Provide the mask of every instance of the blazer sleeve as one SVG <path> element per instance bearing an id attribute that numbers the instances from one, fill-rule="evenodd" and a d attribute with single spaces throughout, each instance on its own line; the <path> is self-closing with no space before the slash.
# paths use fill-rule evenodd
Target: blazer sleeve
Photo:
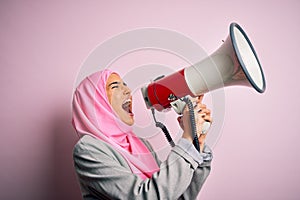
<path id="1" fill-rule="evenodd" d="M 198 156 L 199 154 L 197 150 L 196 152 L 196 150 L 193 145 L 192 145 L 184 139 L 181 138 L 177 144 L 185 151 L 189 153 L 194 159 L 195 160 L 201 163 L 195 171 L 193 175 L 193 177 L 186 191 L 181 195 L 179 199 L 182 200 L 187 200 L 196 199 L 203 185 L 210 173 L 211 169 L 211 162 L 213 157 L 212 152 L 212 150 L 206 144 L 205 146 L 202 153 L 200 155 L 200 160 Z M 157 155 L 148 141 L 144 140 L 142 140 L 153 154 L 154 158 L 156 159 L 158 163 L 162 162 L 159 160 Z"/>
<path id="2" fill-rule="evenodd" d="M 205 146 L 202 155 L 204 159 L 203 160 L 203 161 L 198 167 L 195 171 L 193 177 L 189 186 L 187 189 L 179 199 L 185 200 L 196 199 L 203 185 L 210 173 L 211 169 L 212 152 L 210 148 L 207 146 Z"/>
<path id="3" fill-rule="evenodd" d="M 87 199 L 152 199 L 177 199 L 182 198 L 185 192 L 190 192 L 196 188 L 191 185 L 192 180 L 196 182 L 200 180 L 203 173 L 204 173 L 198 162 L 195 161 L 185 150 L 178 146 L 175 146 L 171 151 L 166 161 L 162 162 L 160 166 L 160 170 L 152 175 L 152 177 L 144 180 L 132 173 L 130 169 L 120 164 L 120 162 L 113 157 L 98 145 L 93 144 L 82 140 L 74 148 L 73 156 L 76 172 L 81 185 L 84 188 L 83 197 Z M 118 154 L 118 152 L 113 153 Z"/>

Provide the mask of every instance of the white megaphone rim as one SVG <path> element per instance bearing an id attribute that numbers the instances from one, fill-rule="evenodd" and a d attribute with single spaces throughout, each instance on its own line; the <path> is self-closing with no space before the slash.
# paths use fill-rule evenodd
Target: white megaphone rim
<path id="1" fill-rule="evenodd" d="M 230 35 L 232 42 L 233 47 L 235 51 L 237 57 L 242 69 L 250 83 L 254 88 L 254 89 L 260 93 L 264 92 L 266 88 L 266 84 L 264 74 L 259 60 L 252 44 L 243 29 L 236 23 L 231 23 L 230 26 Z M 245 39 L 248 46 L 247 47 L 251 49 L 252 56 L 254 56 L 257 67 L 256 71 L 259 72 L 259 77 L 261 84 L 256 83 L 259 81 L 255 81 L 253 77 L 253 73 L 249 70 L 248 71 L 248 67 L 244 61 L 244 59 L 237 40 L 237 36 L 235 30 L 236 27 L 242 35 L 244 40 Z"/>

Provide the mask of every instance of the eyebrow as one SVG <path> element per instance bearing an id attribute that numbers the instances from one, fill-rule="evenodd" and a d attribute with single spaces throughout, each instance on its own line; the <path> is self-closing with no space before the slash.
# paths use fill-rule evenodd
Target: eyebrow
<path id="1" fill-rule="evenodd" d="M 119 84 L 121 83 L 116 81 L 111 83 L 107 86 L 109 87 L 114 84 Z"/>

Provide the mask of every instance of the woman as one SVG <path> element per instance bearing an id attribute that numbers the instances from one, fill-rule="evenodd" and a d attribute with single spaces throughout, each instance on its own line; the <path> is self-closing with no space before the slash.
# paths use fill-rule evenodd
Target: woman
<path id="1" fill-rule="evenodd" d="M 179 118 L 180 124 L 184 131 L 182 136 L 177 145 L 173 147 L 165 162 L 160 162 L 148 142 L 137 137 L 132 131 L 131 127 L 134 122 L 134 115 L 132 112 L 132 98 L 130 90 L 117 73 L 108 70 L 104 70 L 93 74 L 82 81 L 75 91 L 73 99 L 73 124 L 80 138 L 74 148 L 73 156 L 75 168 L 80 184 L 82 195 L 84 199 L 170 199 L 195 199 L 199 192 L 210 171 L 210 163 L 212 156 L 210 149 L 204 143 L 205 135 L 199 134 L 199 142 L 202 153 L 200 153 L 193 147 L 189 123 L 188 110 L 185 109 L 183 116 Z M 195 111 L 196 111 L 197 132 L 201 134 L 201 126 L 204 121 L 211 121 L 210 112 L 201 102 L 201 98 L 196 101 Z"/>

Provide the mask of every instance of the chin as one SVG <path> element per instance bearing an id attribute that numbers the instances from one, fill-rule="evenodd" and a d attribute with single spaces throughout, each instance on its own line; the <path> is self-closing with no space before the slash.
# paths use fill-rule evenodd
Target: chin
<path id="1" fill-rule="evenodd" d="M 134 116 L 131 112 L 130 114 L 126 113 L 125 115 L 122 115 L 121 120 L 126 124 L 130 126 L 132 126 L 134 123 Z"/>
<path id="2" fill-rule="evenodd" d="M 131 121 L 127 121 L 124 123 L 130 126 L 133 126 L 134 124 L 134 120 L 129 120 Z"/>
<path id="3" fill-rule="evenodd" d="M 127 125 L 132 126 L 134 123 L 134 118 L 133 117 L 125 116 L 124 115 L 119 118 L 123 123 L 125 123 Z"/>

